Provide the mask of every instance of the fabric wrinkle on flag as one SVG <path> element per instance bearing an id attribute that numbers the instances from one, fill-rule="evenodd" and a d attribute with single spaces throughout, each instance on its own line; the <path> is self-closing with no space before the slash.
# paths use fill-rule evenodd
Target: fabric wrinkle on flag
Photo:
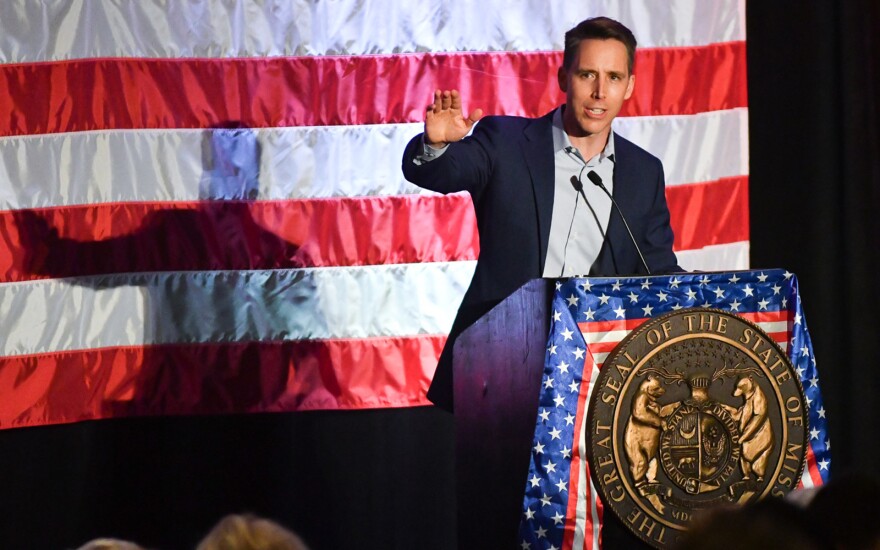
<path id="1" fill-rule="evenodd" d="M 739 269 L 748 267 L 748 117 L 743 0 L 676 0 L 660 9 L 643 0 L 570 4 L 532 0 L 512 4 L 498 0 L 450 8 L 446 3 L 307 2 L 291 4 L 246 2 L 172 3 L 154 0 L 132 3 L 9 0 L 0 4 L 0 221 L 0 429 L 147 414 L 195 414 L 422 406 L 438 356 L 480 251 L 471 197 L 423 192 L 402 179 L 399 162 L 404 145 L 422 128 L 424 107 L 436 86 L 458 87 L 470 106 L 494 114 L 541 116 L 563 100 L 554 83 L 565 30 L 587 17 L 604 14 L 628 25 L 639 39 L 636 94 L 615 122 L 615 131 L 657 155 L 666 166 L 668 199 L 680 265 L 697 269 Z"/>

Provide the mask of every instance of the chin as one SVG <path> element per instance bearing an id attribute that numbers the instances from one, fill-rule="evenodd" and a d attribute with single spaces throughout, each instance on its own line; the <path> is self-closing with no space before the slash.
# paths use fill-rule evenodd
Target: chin
<path id="1" fill-rule="evenodd" d="M 593 121 L 588 122 L 584 121 L 579 125 L 581 130 L 587 135 L 590 136 L 603 133 L 610 129 L 610 125 L 606 124 L 597 124 Z"/>

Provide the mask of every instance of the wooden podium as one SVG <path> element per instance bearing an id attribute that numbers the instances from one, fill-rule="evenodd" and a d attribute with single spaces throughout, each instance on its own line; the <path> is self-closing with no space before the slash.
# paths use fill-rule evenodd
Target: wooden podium
<path id="1" fill-rule="evenodd" d="M 550 323 L 549 310 L 553 292 L 553 280 L 535 279 L 526 284 L 492 309 L 459 336 L 454 346 L 454 397 L 455 409 L 458 530 L 459 548 L 518 548 L 517 535 L 522 506 Z"/>
<path id="2" fill-rule="evenodd" d="M 787 345 L 786 352 L 798 373 L 809 410 L 810 437 L 807 442 L 818 466 L 807 470 L 803 477 L 814 486 L 826 482 L 830 461 L 824 411 L 812 349 L 798 294 L 796 277 L 788 271 L 772 269 L 751 271 L 683 273 L 633 278 L 595 278 L 558 281 L 538 279 L 529 282 L 489 311 L 456 339 L 453 356 L 453 387 L 455 404 L 458 548 L 516 548 L 536 544 L 543 547 L 552 534 L 557 548 L 564 532 L 582 536 L 586 524 L 600 528 L 603 548 L 643 548 L 647 546 L 611 512 L 603 514 L 600 521 L 568 513 L 569 498 L 549 498 L 539 480 L 553 482 L 543 464 L 533 466 L 532 447 L 534 437 L 546 437 L 548 423 L 535 430 L 539 403 L 555 411 L 554 385 L 542 385 L 549 337 L 558 348 L 575 357 L 585 344 L 591 368 L 601 364 L 609 350 L 608 345 L 621 341 L 628 331 L 608 326 L 676 314 L 678 309 L 705 308 L 734 313 L 764 330 L 775 343 Z M 577 404 L 567 401 L 564 407 L 584 407 L 591 388 L 583 362 L 559 371 L 561 363 L 545 366 L 558 382 L 568 377 L 582 387 Z M 564 448 L 574 449 L 582 435 L 576 427 L 554 436 Z M 587 479 L 568 477 L 572 484 L 549 495 L 556 497 L 569 489 L 579 495 Z M 556 513 L 564 510 L 566 523 L 559 528 L 556 515 L 544 514 L 545 506 Z M 528 523 L 520 533 L 524 502 L 530 504 Z M 568 347 L 574 330 L 593 339 L 579 338 Z M 570 409 L 562 411 L 574 417 L 587 411 Z M 534 472 L 534 483 L 527 488 L 530 471 Z M 583 492 L 588 501 L 594 493 Z M 559 422 L 559 413 L 550 422 Z"/>
<path id="3" fill-rule="evenodd" d="M 485 314 L 456 339 L 453 356 L 455 417 L 457 525 L 458 549 L 485 548 L 520 548 L 518 530 L 522 516 L 523 503 L 549 333 L 555 280 L 535 279 L 527 283 Z M 604 548 L 649 549 L 647 545 L 628 531 L 614 514 L 605 514 L 602 536 Z"/>

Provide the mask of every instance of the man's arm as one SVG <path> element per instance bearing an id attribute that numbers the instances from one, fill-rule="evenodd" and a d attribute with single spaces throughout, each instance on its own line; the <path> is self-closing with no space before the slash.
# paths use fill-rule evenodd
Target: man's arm
<path id="1" fill-rule="evenodd" d="M 427 109 L 424 133 L 413 138 L 404 150 L 402 168 L 406 179 L 424 188 L 443 193 L 466 191 L 476 194 L 488 178 L 489 156 L 485 149 L 486 141 L 480 134 L 479 127 L 473 137 L 465 138 L 475 124 L 482 116 L 482 109 L 476 109 L 469 116 L 465 116 L 461 107 L 461 98 L 458 92 L 437 90 L 434 94 L 434 101 Z"/>
<path id="2" fill-rule="evenodd" d="M 450 143 L 459 141 L 466 136 L 473 126 L 483 115 L 482 109 L 475 109 L 468 117 L 464 116 L 460 94 L 457 90 L 445 91 L 435 90 L 432 104 L 427 107 L 424 137 L 426 145 L 440 150 Z"/>
<path id="3" fill-rule="evenodd" d="M 457 90 L 446 91 L 435 90 L 433 103 L 428 106 L 426 115 L 425 130 L 421 136 L 422 148 L 412 161 L 418 165 L 437 159 L 447 150 L 450 143 L 459 141 L 466 136 L 475 123 L 482 117 L 482 109 L 476 109 L 467 118 L 463 114 L 460 95 Z"/>

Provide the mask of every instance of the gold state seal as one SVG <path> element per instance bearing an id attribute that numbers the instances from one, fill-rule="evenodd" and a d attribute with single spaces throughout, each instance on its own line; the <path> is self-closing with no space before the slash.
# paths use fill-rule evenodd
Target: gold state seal
<path id="1" fill-rule="evenodd" d="M 719 504 L 744 503 L 770 495 L 782 496 L 794 488 L 802 475 L 806 453 L 807 413 L 802 387 L 784 351 L 755 324 L 728 312 L 711 309 L 688 309 L 658 317 L 633 331 L 606 359 L 592 395 L 585 432 L 593 481 L 603 501 L 633 533 L 656 548 L 672 547 L 697 512 Z"/>

